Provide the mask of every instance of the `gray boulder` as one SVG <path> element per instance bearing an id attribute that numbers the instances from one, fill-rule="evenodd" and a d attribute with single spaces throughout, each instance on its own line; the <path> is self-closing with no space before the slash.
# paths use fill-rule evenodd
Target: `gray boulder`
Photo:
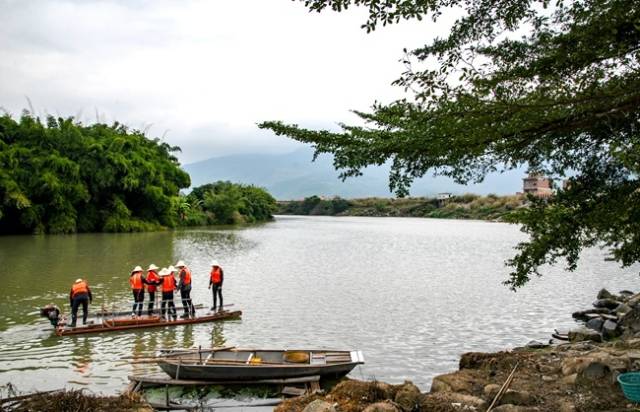
<path id="1" fill-rule="evenodd" d="M 600 290 L 597 295 L 597 299 L 615 299 L 615 296 L 609 292 L 609 291 L 604 288 Z"/>
<path id="2" fill-rule="evenodd" d="M 579 320 L 586 321 L 591 318 L 587 315 L 594 314 L 609 314 L 611 310 L 604 308 L 596 308 L 592 309 L 587 310 L 574 312 L 572 315 L 573 318 Z"/>
<path id="3" fill-rule="evenodd" d="M 587 328 L 600 332 L 602 331 L 602 328 L 605 322 L 602 318 L 592 318 L 587 321 L 585 325 Z"/>
<path id="4" fill-rule="evenodd" d="M 544 343 L 534 340 L 530 341 L 525 345 L 525 348 L 532 349 L 539 349 L 546 348 L 550 346 L 550 344 L 546 343 Z"/>
<path id="5" fill-rule="evenodd" d="M 620 322 L 621 326 L 627 328 L 631 334 L 636 334 L 634 333 L 640 332 L 640 307 L 634 306 L 631 311 L 627 313 L 621 318 Z"/>
<path id="6" fill-rule="evenodd" d="M 611 310 L 616 308 L 621 302 L 618 301 L 613 299 L 599 299 L 594 302 L 593 301 L 593 306 L 597 308 L 604 308 L 609 309 Z"/>
<path id="7" fill-rule="evenodd" d="M 607 339 L 611 339 L 620 336 L 622 333 L 621 329 L 617 323 L 611 320 L 606 320 L 603 325 L 602 328 L 602 333 L 604 338 Z"/>
<path id="8" fill-rule="evenodd" d="M 623 303 L 622 302 L 619 306 L 614 309 L 615 314 L 619 316 L 622 316 L 632 311 L 632 308 L 629 306 Z"/>
<path id="9" fill-rule="evenodd" d="M 602 342 L 602 335 L 595 331 L 583 327 L 573 330 L 569 331 L 568 336 L 569 340 L 572 342 L 590 341 L 597 342 Z"/>

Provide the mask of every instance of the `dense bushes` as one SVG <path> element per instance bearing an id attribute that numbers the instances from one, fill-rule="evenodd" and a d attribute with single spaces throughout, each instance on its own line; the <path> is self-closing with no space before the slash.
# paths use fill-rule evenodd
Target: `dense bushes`
<path id="1" fill-rule="evenodd" d="M 280 202 L 279 207 L 279 213 L 283 214 L 302 215 L 336 215 L 342 213 L 348 209 L 352 205 L 346 200 L 338 197 L 330 199 L 323 199 L 317 196 L 310 196 L 301 201 L 296 201 Z"/>
<path id="2" fill-rule="evenodd" d="M 194 188 L 189 195 L 180 199 L 178 208 L 181 212 L 180 214 L 181 224 L 187 226 L 218 224 L 230 224 L 259 222 L 271 219 L 277 207 L 275 199 L 263 189 L 256 187 L 219 181 Z"/>
<path id="3" fill-rule="evenodd" d="M 25 113 L 18 121 L 7 115 L 0 117 L 0 233 L 64 233 L 98 231 L 140 231 L 174 226 L 178 224 L 174 207 L 180 188 L 186 188 L 191 183 L 188 174 L 180 169 L 177 159 L 172 153 L 180 149 L 145 137 L 142 133 L 117 123 L 112 125 L 100 124 L 85 126 L 70 119 L 47 117 L 45 125 L 40 119 Z"/>

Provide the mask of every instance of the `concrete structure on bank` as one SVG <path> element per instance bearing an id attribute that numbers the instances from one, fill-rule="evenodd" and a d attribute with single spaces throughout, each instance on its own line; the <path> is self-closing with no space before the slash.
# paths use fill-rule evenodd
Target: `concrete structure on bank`
<path id="1" fill-rule="evenodd" d="M 549 197 L 553 195 L 553 184 L 551 179 L 543 176 L 539 174 L 532 173 L 523 179 L 523 194 L 531 194 L 535 196 L 542 197 Z"/>

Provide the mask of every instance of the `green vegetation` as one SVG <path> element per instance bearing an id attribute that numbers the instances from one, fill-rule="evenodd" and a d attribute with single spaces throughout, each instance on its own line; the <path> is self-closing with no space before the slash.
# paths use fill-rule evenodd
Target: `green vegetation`
<path id="1" fill-rule="evenodd" d="M 101 231 L 122 232 L 154 230 L 163 227 L 174 227 L 177 223 L 174 201 L 181 189 L 190 185 L 189 175 L 180 169 L 177 158 L 171 154 L 180 149 L 145 137 L 140 131 L 130 131 L 126 126 L 116 123 L 112 125 L 98 124 L 86 126 L 69 119 L 47 117 L 46 124 L 26 113 L 17 121 L 7 115 L 0 117 L 0 233 L 64 233 Z"/>
<path id="2" fill-rule="evenodd" d="M 517 209 L 521 208 L 526 200 L 521 196 L 497 196 L 493 195 L 481 196 L 470 194 L 465 194 L 440 201 L 434 198 L 372 198 L 344 200 L 340 198 L 322 199 L 317 196 L 308 197 L 301 201 L 284 201 L 278 202 L 279 209 L 277 214 L 308 215 L 351 216 L 384 216 L 441 218 L 491 220 L 505 220 Z"/>
<path id="3" fill-rule="evenodd" d="M 342 132 L 309 130 L 279 121 L 264 122 L 259 126 L 315 146 L 316 153 L 334 153 L 334 164 L 346 177 L 359 174 L 364 167 L 391 161 L 390 188 L 404 196 L 413 179 L 430 171 L 452 177 L 457 183 L 480 182 L 489 172 L 525 166 L 556 179 L 570 175 L 569 184 L 550 199 L 537 199 L 511 217 L 531 238 L 518 246 L 518 254 L 508 262 L 514 268 L 506 284 L 515 289 L 525 284 L 540 266 L 566 259 L 568 270 L 575 270 L 581 249 L 599 244 L 608 248 L 613 258 L 626 267 L 640 261 L 640 59 L 640 2 L 629 0 L 512 0 L 507 2 L 494 0 L 300 0 L 312 11 L 334 10 L 340 12 L 352 5 L 368 8 L 369 16 L 363 27 L 368 31 L 408 19 L 438 21 L 447 10 L 464 9 L 463 15 L 453 25 L 448 34 L 404 55 L 406 70 L 395 83 L 407 91 L 407 98 L 387 104 L 375 103 L 370 112 L 356 112 L 367 126 L 342 125 Z M 526 33 L 515 33 L 526 27 Z"/>
<path id="4" fill-rule="evenodd" d="M 17 121 L 7 115 L 0 117 L 0 233 L 36 233 L 119 232 L 148 231 L 183 225 L 198 225 L 254 222 L 268 220 L 275 209 L 275 200 L 263 189 L 223 182 L 198 187 L 188 196 L 180 195 L 179 190 L 190 185 L 189 175 L 181 169 L 177 159 L 172 153 L 180 149 L 159 141 L 146 138 L 144 134 L 117 123 L 112 125 L 98 124 L 86 126 L 69 119 L 48 117 L 45 125 L 37 118 L 26 113 Z"/>
<path id="5" fill-rule="evenodd" d="M 188 196 L 179 198 L 180 221 L 182 225 L 188 226 L 222 224 L 236 224 L 260 222 L 270 220 L 277 207 L 276 201 L 266 190 L 256 187 L 219 181 L 194 188 Z"/>

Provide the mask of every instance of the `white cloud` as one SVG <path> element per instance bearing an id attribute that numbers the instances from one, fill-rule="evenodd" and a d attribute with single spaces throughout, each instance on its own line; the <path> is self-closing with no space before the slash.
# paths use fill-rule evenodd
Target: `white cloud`
<path id="1" fill-rule="evenodd" d="M 359 27 L 366 19 L 365 10 L 351 10 L 345 13 L 309 13 L 302 3 L 283 0 L 188 1 L 40 1 L 0 0 L 0 106 L 16 114 L 26 107 L 25 95 L 32 100 L 37 111 L 68 116 L 81 112 L 84 122 L 94 121 L 96 108 L 104 120 L 118 120 L 138 129 L 152 123 L 150 134 L 160 136 L 168 129 L 166 141 L 182 147 L 181 161 L 189 162 L 223 154 L 264 150 L 281 151 L 293 148 L 292 141 L 257 129 L 256 122 L 276 119 L 308 125 L 332 125 L 337 122 L 354 120 L 351 109 L 367 109 L 375 99 L 388 101 L 401 96 L 402 90 L 389 85 L 404 69 L 398 61 L 403 47 L 418 47 L 434 36 L 447 34 L 447 26 L 424 22 L 408 22 L 367 34 Z"/>

